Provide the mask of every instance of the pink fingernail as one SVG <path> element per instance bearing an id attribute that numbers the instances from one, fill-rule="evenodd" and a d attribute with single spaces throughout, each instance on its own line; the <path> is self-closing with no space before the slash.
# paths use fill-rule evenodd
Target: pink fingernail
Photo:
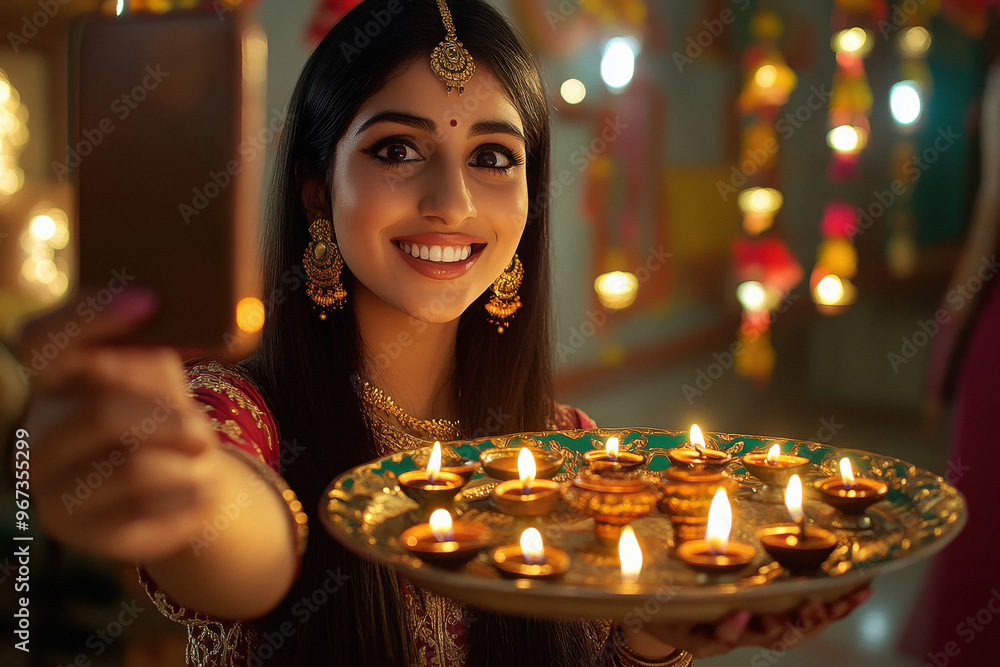
<path id="1" fill-rule="evenodd" d="M 147 319 L 158 310 L 159 300 L 154 291 L 141 287 L 130 287 L 114 297 L 109 305 L 109 311 L 116 318 L 133 321 L 141 321 Z"/>

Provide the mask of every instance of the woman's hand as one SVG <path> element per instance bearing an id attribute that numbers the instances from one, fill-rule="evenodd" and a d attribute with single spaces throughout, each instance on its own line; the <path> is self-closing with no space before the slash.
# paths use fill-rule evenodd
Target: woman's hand
<path id="1" fill-rule="evenodd" d="M 20 359 L 31 376 L 32 397 L 25 425 L 31 436 L 31 467 L 34 504 L 43 528 L 56 539 L 99 556 L 120 560 L 157 560 L 181 550 L 204 518 L 211 496 L 211 470 L 205 459 L 217 442 L 207 419 L 187 396 L 186 379 L 178 354 L 166 348 L 112 347 L 107 344 L 133 330 L 154 314 L 158 302 L 150 292 L 133 289 L 116 294 L 105 309 L 83 308 L 78 301 L 27 324 L 18 348 Z"/>
<path id="2" fill-rule="evenodd" d="M 844 617 L 871 596 L 872 589 L 866 585 L 830 603 L 809 602 L 790 612 L 781 614 L 754 615 L 745 610 L 734 611 L 718 622 L 687 625 L 660 625 L 647 623 L 640 628 L 625 628 L 625 641 L 638 654 L 651 657 L 668 655 L 675 647 L 691 652 L 697 659 L 726 653 L 739 646 L 758 646 L 767 647 L 779 641 L 789 644 L 820 633 L 831 623 Z"/>

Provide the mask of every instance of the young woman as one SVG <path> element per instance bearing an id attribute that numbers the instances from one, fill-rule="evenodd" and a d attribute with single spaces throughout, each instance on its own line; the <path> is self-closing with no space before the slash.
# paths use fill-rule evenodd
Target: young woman
<path id="1" fill-rule="evenodd" d="M 293 96 L 281 142 L 264 242 L 268 315 L 261 347 L 241 365 L 198 364 L 184 372 L 174 352 L 104 346 L 155 312 L 155 296 L 136 290 L 123 293 L 38 377 L 29 422 L 34 438 L 33 470 L 41 519 L 53 536 L 102 556 L 140 562 L 140 574 L 161 611 L 189 626 L 189 663 L 199 665 L 288 664 L 463 665 L 689 664 L 690 654 L 711 655 L 741 644 L 769 644 L 787 630 L 785 617 L 755 619 L 740 612 L 711 627 L 632 628 L 612 635 L 610 622 L 543 622 L 481 612 L 418 589 L 391 571 L 352 556 L 326 535 L 317 518 L 321 490 L 342 471 L 394 450 L 426 445 L 428 441 L 539 429 L 591 427 L 586 416 L 555 401 L 551 364 L 548 211 L 549 118 L 545 91 L 530 55 L 505 19 L 482 0 L 456 2 L 373 0 L 364 2 L 340 21 L 308 60 Z M 830 606 L 807 605 L 798 611 L 799 631 L 814 631 L 860 602 L 865 592 Z M 66 505 L 77 478 L 114 456 L 116 471 L 83 503 Z M 29 350 L 74 313 L 70 307 L 29 326 L 22 349 Z M 163 414 L 155 431 L 133 445 L 125 436 L 158 408 Z M 224 514 L 226 529 L 207 529 Z"/>

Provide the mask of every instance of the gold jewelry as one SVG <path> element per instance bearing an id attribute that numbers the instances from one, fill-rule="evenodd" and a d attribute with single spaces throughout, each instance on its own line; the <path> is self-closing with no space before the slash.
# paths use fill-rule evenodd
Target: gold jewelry
<path id="1" fill-rule="evenodd" d="M 430 65 L 433 72 L 445 82 L 447 91 L 449 95 L 453 87 L 457 86 L 460 96 L 464 91 L 465 83 L 475 74 L 475 65 L 469 52 L 456 37 L 455 29 L 450 11 L 445 0 L 437 0 L 437 4 L 441 14 L 447 33 L 446 38 L 432 51 Z"/>
<path id="2" fill-rule="evenodd" d="M 691 667 L 693 663 L 693 655 L 689 652 L 678 649 L 661 660 L 651 660 L 643 657 L 634 652 L 624 640 L 621 630 L 613 630 L 611 634 L 615 652 L 614 663 L 619 667 Z"/>
<path id="3" fill-rule="evenodd" d="M 373 409 L 385 412 L 397 419 L 400 424 L 405 428 L 423 433 L 436 440 L 455 440 L 460 438 L 460 421 L 440 419 L 422 420 L 411 416 L 398 407 L 392 398 L 383 391 L 366 381 L 354 377 L 355 388 L 363 401 Z"/>
<path id="4" fill-rule="evenodd" d="M 509 265 L 492 284 L 492 290 L 494 294 L 486 304 L 485 308 L 490 315 L 488 322 L 498 325 L 498 333 L 503 333 L 505 328 L 509 326 L 509 320 L 522 305 L 517 292 L 523 280 L 524 274 L 523 266 L 515 253 Z"/>
<path id="5" fill-rule="evenodd" d="M 309 297 L 320 310 L 320 320 L 326 320 L 328 310 L 341 308 L 346 298 L 346 292 L 340 281 L 340 276 L 343 266 L 343 261 L 338 247 L 332 240 L 332 226 L 330 221 L 320 218 L 310 224 L 309 231 L 312 238 L 303 256 L 304 267 L 308 277 L 306 291 Z"/>

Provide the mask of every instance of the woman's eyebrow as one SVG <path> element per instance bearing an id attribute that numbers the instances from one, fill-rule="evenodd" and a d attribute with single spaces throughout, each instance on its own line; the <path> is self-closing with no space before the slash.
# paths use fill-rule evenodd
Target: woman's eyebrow
<path id="1" fill-rule="evenodd" d="M 354 135 L 357 136 L 373 125 L 382 122 L 391 122 L 410 126 L 433 134 L 436 130 L 436 124 L 430 119 L 405 112 L 389 110 L 377 113 L 364 122 Z M 527 143 L 521 130 L 511 123 L 499 120 L 485 120 L 473 123 L 468 133 L 469 137 L 498 133 L 510 135 L 524 143 Z"/>

